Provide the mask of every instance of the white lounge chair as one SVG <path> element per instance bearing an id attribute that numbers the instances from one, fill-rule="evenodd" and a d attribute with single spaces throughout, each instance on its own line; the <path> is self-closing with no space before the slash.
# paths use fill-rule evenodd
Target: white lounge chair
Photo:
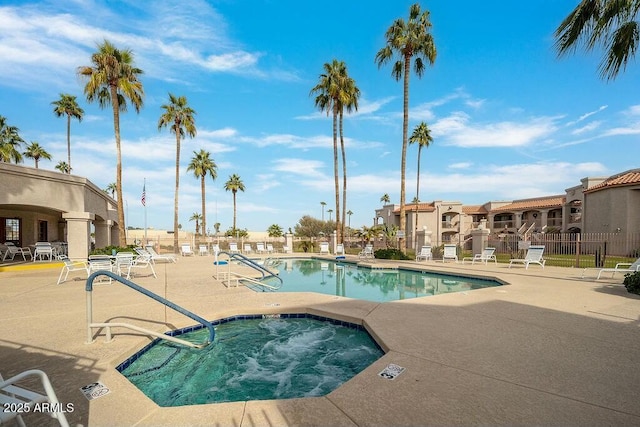
<path id="1" fill-rule="evenodd" d="M 373 245 L 368 244 L 365 247 L 359 254 L 359 258 L 374 258 L 375 256 L 374 257 Z"/>
<path id="2" fill-rule="evenodd" d="M 266 252 L 264 243 L 257 243 L 256 246 L 256 252 L 259 254 L 265 253 Z"/>
<path id="3" fill-rule="evenodd" d="M 509 269 L 515 263 L 520 263 L 524 265 L 526 270 L 530 264 L 539 264 L 543 269 L 545 264 L 546 260 L 542 259 L 545 247 L 544 245 L 533 245 L 529 247 L 525 256 L 523 259 L 510 259 Z"/>
<path id="4" fill-rule="evenodd" d="M 443 264 L 447 259 L 453 260 L 458 263 L 457 249 L 457 245 L 453 244 L 445 244 L 444 247 L 442 259 Z"/>
<path id="5" fill-rule="evenodd" d="M 422 246 L 420 251 L 416 256 L 416 261 L 425 260 L 431 260 L 432 258 L 432 250 L 431 246 Z"/>
<path id="6" fill-rule="evenodd" d="M 11 420 L 16 420 L 19 425 L 24 427 L 26 425 L 22 417 L 30 412 L 34 411 L 35 406 L 39 404 L 48 403 L 50 407 L 55 408 L 53 411 L 38 411 L 41 412 L 46 412 L 48 415 L 57 420 L 61 427 L 68 427 L 69 425 L 64 413 L 61 411 L 64 407 L 59 401 L 47 375 L 42 370 L 28 370 L 14 376 L 4 381 L 0 374 L 0 413 L 0 424 L 4 424 Z M 19 385 L 24 378 L 36 377 L 40 380 L 44 393 L 34 391 L 23 387 Z"/>
<path id="7" fill-rule="evenodd" d="M 209 255 L 208 246 L 205 244 L 201 244 L 200 246 L 199 244 L 199 249 L 198 254 L 201 256 L 205 255 Z"/>
<path id="8" fill-rule="evenodd" d="M 74 261 L 70 260 L 67 256 L 63 255 L 59 258 L 65 263 L 61 271 L 58 279 L 57 284 L 61 284 L 67 280 L 69 273 L 73 272 L 80 271 L 84 272 L 88 278 L 89 272 L 89 267 L 87 262 L 83 261 Z"/>
<path id="9" fill-rule="evenodd" d="M 181 245 L 181 249 L 180 251 L 182 256 L 190 256 L 194 255 L 194 253 L 191 248 L 191 245 L 187 243 Z"/>
<path id="10" fill-rule="evenodd" d="M 635 262 L 631 263 L 617 263 L 614 268 L 603 268 L 599 269 L 598 274 L 596 280 L 600 279 L 603 273 L 611 273 L 612 279 L 616 273 L 620 273 L 624 274 L 629 273 L 640 271 L 640 257 Z M 588 270 L 586 268 L 583 272 L 582 277 L 584 277 L 584 273 Z"/>
<path id="11" fill-rule="evenodd" d="M 3 257 L 3 261 L 9 258 L 13 260 L 16 255 L 21 255 L 24 261 L 28 260 L 27 259 L 27 255 L 32 258 L 32 254 L 30 248 L 26 247 L 18 247 L 12 242 L 5 242 L 6 250 Z"/>
<path id="12" fill-rule="evenodd" d="M 336 246 L 336 250 L 335 255 L 338 256 L 343 256 L 345 255 L 344 246 L 343 244 L 337 244 Z"/>
<path id="13" fill-rule="evenodd" d="M 330 254 L 329 247 L 329 243 L 327 242 L 321 242 L 320 245 L 320 250 L 319 254 Z"/>
<path id="14" fill-rule="evenodd" d="M 465 257 L 462 262 L 463 264 L 467 261 L 471 261 L 473 265 L 476 261 L 481 262 L 486 264 L 490 261 L 494 261 L 497 265 L 497 259 L 495 255 L 495 248 L 491 247 L 486 247 L 480 254 L 476 254 L 472 257 Z"/>
<path id="15" fill-rule="evenodd" d="M 211 250 L 214 255 L 217 256 L 220 251 L 221 251 L 219 245 L 220 244 L 213 244 Z"/>
<path id="16" fill-rule="evenodd" d="M 229 245 L 229 252 L 233 254 L 234 253 L 240 253 L 240 250 L 239 250 L 236 242 L 230 242 Z"/>
<path id="17" fill-rule="evenodd" d="M 291 247 L 287 245 L 283 245 L 283 247 L 282 252 L 285 253 L 292 253 L 293 251 Z"/>
<path id="18" fill-rule="evenodd" d="M 243 252 L 245 254 L 249 254 L 253 252 L 251 244 L 247 243 L 245 245 L 244 243 Z"/>
<path id="19" fill-rule="evenodd" d="M 274 250 L 273 244 L 268 243 L 266 246 L 266 252 L 268 253 L 272 253 L 276 252 Z"/>
<path id="20" fill-rule="evenodd" d="M 34 262 L 38 259 L 43 261 L 46 257 L 51 262 L 56 254 L 56 252 L 54 248 L 51 243 L 47 242 L 37 242 L 33 253 L 32 258 Z"/>
<path id="21" fill-rule="evenodd" d="M 153 262 L 158 261 L 166 261 L 175 263 L 177 260 L 175 254 L 160 254 L 156 252 L 154 247 L 151 245 L 147 245 L 145 249 L 151 255 L 151 259 Z"/>
<path id="22" fill-rule="evenodd" d="M 114 265 L 112 261 L 112 257 L 108 255 L 90 255 L 88 264 L 89 272 L 88 270 L 89 275 L 99 271 L 105 271 L 114 272 Z M 94 284 L 103 283 L 111 283 L 111 277 L 106 278 L 102 277 L 93 282 Z"/>

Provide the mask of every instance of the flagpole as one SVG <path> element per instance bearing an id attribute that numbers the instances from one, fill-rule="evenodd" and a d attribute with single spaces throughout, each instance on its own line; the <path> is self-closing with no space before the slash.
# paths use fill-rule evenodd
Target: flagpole
<path id="1" fill-rule="evenodd" d="M 144 179 L 144 183 L 143 190 L 145 194 L 144 213 L 144 232 L 145 246 L 148 242 L 147 237 L 147 217 L 146 198 L 146 176 Z"/>

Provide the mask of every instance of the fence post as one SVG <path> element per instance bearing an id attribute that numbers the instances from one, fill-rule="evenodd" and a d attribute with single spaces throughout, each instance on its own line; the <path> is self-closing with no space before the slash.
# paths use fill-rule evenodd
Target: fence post
<path id="1" fill-rule="evenodd" d="M 576 237 L 576 246 L 575 251 L 576 255 L 575 260 L 575 268 L 579 268 L 580 266 L 580 253 L 581 249 L 580 238 L 581 234 L 577 232 Z"/>

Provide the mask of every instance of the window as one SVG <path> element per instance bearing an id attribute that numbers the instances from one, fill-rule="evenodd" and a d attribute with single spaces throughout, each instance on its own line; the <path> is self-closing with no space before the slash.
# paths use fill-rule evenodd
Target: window
<path id="1" fill-rule="evenodd" d="M 38 226 L 38 241 L 43 242 L 47 242 L 48 240 L 48 222 L 46 221 L 39 221 Z"/>
<path id="2" fill-rule="evenodd" d="M 19 245 L 20 243 L 20 230 L 21 220 L 18 218 L 5 218 L 3 222 L 4 227 L 3 236 L 3 240 L 6 242 L 11 242 L 15 243 Z"/>

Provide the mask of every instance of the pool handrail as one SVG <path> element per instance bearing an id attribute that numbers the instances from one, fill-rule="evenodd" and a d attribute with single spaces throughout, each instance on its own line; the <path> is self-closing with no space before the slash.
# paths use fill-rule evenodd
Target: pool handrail
<path id="1" fill-rule="evenodd" d="M 204 348 L 215 341 L 215 330 L 213 325 L 209 322 L 201 317 L 158 295 L 112 272 L 105 270 L 100 270 L 91 274 L 87 279 L 85 288 L 87 301 L 87 343 L 93 342 L 92 328 L 107 328 L 107 342 L 111 339 L 110 327 L 123 327 L 145 333 L 166 340 L 185 345 L 186 346 L 199 349 Z M 180 313 L 201 324 L 209 330 L 209 336 L 207 341 L 201 344 L 194 343 L 162 333 L 145 329 L 138 326 L 125 323 L 94 323 L 92 317 L 92 299 L 93 283 L 96 277 L 101 275 L 106 276 L 141 293 L 146 296 Z"/>
<path id="2" fill-rule="evenodd" d="M 273 277 L 278 279 L 283 284 L 283 280 L 277 274 L 253 261 L 242 254 L 236 253 L 231 253 L 224 251 L 218 253 L 219 256 L 223 254 L 228 256 L 230 260 L 236 259 L 243 264 L 254 269 L 258 271 L 262 274 L 261 280 L 267 278 Z"/>

